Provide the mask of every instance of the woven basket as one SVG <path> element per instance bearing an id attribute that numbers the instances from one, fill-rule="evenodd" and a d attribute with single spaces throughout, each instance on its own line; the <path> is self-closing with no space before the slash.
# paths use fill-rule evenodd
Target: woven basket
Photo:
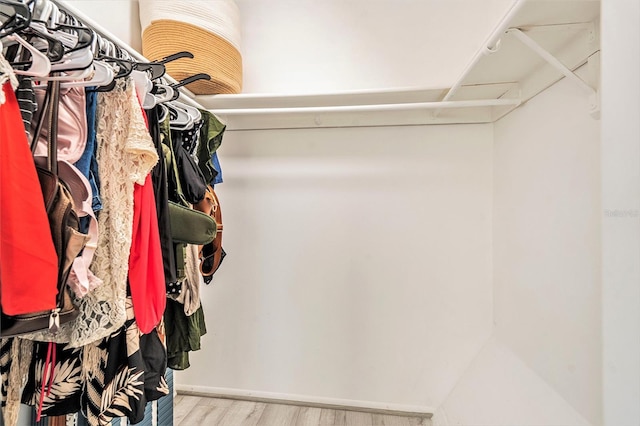
<path id="1" fill-rule="evenodd" d="M 194 59 L 181 59 L 166 64 L 167 73 L 177 80 L 181 80 L 197 73 L 205 73 L 211 76 L 211 81 L 201 80 L 185 86 L 195 94 L 231 94 L 240 93 L 242 89 L 242 60 L 240 52 L 227 40 L 211 32 L 191 24 L 177 21 L 163 19 L 154 21 L 142 31 L 143 55 L 151 60 L 157 60 L 177 52 L 186 50 L 194 55 Z"/>

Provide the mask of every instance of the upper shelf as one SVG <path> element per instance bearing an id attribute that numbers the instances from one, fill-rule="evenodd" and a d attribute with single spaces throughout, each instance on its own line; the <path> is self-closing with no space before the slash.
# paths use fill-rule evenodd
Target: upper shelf
<path id="1" fill-rule="evenodd" d="M 495 121 L 553 84 L 566 75 L 585 87 L 592 110 L 597 110 L 597 99 L 594 95 L 598 80 L 599 25 L 600 1 L 530 0 L 517 0 L 504 18 L 497 26 L 454 85 L 446 88 L 410 88 L 347 92 L 328 94 L 286 95 L 252 94 L 195 96 L 194 100 L 223 119 L 230 129 L 240 130 L 274 128 L 292 128 L 461 123 L 485 123 Z M 593 65 L 584 85 L 572 72 L 588 62 Z"/>

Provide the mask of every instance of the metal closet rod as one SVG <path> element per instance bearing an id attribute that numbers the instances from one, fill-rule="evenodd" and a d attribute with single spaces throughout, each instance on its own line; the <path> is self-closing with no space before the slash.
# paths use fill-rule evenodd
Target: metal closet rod
<path id="1" fill-rule="evenodd" d="M 517 106 L 521 104 L 520 99 L 488 99 L 484 100 L 447 101 L 427 102 L 421 102 L 386 104 L 356 105 L 326 106 L 259 108 L 244 108 L 218 109 L 212 108 L 211 112 L 217 115 L 228 115 L 279 114 L 308 113 L 356 112 L 379 112 L 398 111 L 419 110 L 461 108 L 491 107 L 496 106 Z"/>
<path id="2" fill-rule="evenodd" d="M 142 62 L 149 62 L 149 60 L 130 46 L 82 12 L 76 8 L 67 4 L 61 0 L 49 0 L 63 10 L 75 17 L 86 26 L 92 29 L 101 36 L 117 45 L 128 52 L 132 57 Z M 185 89 L 179 89 L 180 95 L 180 101 L 200 109 L 206 109 L 193 99 L 186 93 L 193 94 Z M 165 78 L 172 83 L 177 83 L 177 81 L 168 75 L 165 75 Z"/>

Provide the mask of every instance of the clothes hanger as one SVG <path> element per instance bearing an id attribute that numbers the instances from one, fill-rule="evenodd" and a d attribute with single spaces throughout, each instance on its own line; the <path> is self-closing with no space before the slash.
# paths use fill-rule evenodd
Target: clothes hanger
<path id="1" fill-rule="evenodd" d="M 165 64 L 182 58 L 188 58 L 193 59 L 194 55 L 190 52 L 186 51 L 182 51 L 168 56 L 156 61 L 152 61 L 148 63 L 136 63 L 135 69 L 141 71 L 146 71 L 150 73 L 150 79 L 155 80 L 160 78 L 164 76 L 166 72 Z"/>
<path id="2" fill-rule="evenodd" d="M 143 108 L 148 109 L 160 103 L 166 102 L 177 98 L 174 87 L 159 83 L 149 85 L 149 80 L 156 80 L 161 78 L 166 72 L 165 64 L 172 61 L 183 58 L 194 58 L 192 53 L 185 51 L 175 53 L 159 60 L 146 63 L 134 61 L 127 51 L 120 49 L 116 46 L 119 58 L 110 57 L 103 54 L 99 56 L 108 60 L 115 60 L 119 59 L 125 62 L 131 62 L 135 71 L 135 80 L 138 87 L 139 96 L 143 102 Z M 142 71 L 146 71 L 146 75 L 136 73 Z M 103 89 L 108 91 L 108 88 Z"/>
<path id="3" fill-rule="evenodd" d="M 11 0 L 0 0 L 0 18 L 5 18 L 0 21 L 0 38 L 20 31 L 29 26 L 32 16 L 29 7 L 23 3 Z"/>
<path id="4" fill-rule="evenodd" d="M 60 61 L 52 63 L 52 71 L 74 71 L 86 69 L 88 67 L 93 63 L 94 55 L 90 48 L 87 47 L 81 50 L 66 53 Z"/>
<path id="5" fill-rule="evenodd" d="M 34 6 L 33 5 L 32 15 L 33 19 L 40 20 L 44 21 L 48 19 L 51 13 L 53 8 L 53 4 L 48 0 L 38 0 L 33 2 Z"/>
<path id="6" fill-rule="evenodd" d="M 187 104 L 181 102 L 177 100 L 171 102 L 171 104 L 176 106 L 186 111 L 191 117 L 194 122 L 194 123 L 199 121 L 202 119 L 202 115 L 199 109 Z"/>
<path id="7" fill-rule="evenodd" d="M 30 24 L 30 28 L 38 32 L 38 33 L 47 35 L 48 37 L 52 38 L 61 42 L 65 48 L 65 52 L 75 47 L 78 43 L 78 35 L 70 32 L 58 32 L 50 30 L 47 25 L 45 21 L 37 20 L 33 18 Z"/>
<path id="8" fill-rule="evenodd" d="M 192 76 L 186 78 L 178 82 L 171 85 L 175 92 L 171 100 L 177 100 L 180 95 L 179 91 L 175 89 L 177 89 L 184 86 L 199 80 L 211 80 L 211 76 L 205 73 L 199 73 Z"/>
<path id="9" fill-rule="evenodd" d="M 53 26 L 46 27 L 48 30 L 62 36 L 69 36 L 70 40 L 75 40 L 75 46 L 67 48 L 67 52 L 71 52 L 87 48 L 92 46 L 96 35 L 94 31 L 89 28 L 81 26 L 69 25 L 60 23 Z M 70 31 L 74 33 L 69 33 Z"/>
<path id="10" fill-rule="evenodd" d="M 92 65 L 94 53 L 91 48 L 96 34 L 92 30 L 82 27 L 76 27 L 68 25 L 60 24 L 53 28 L 48 27 L 44 21 L 31 21 L 30 28 L 40 34 L 59 41 L 66 48 L 62 58 L 57 61 L 52 61 L 52 71 L 69 71 L 84 70 Z M 57 16 L 60 16 L 55 6 L 51 15 L 51 19 L 58 19 Z M 59 79 L 63 80 L 62 75 Z"/>
<path id="11" fill-rule="evenodd" d="M 113 82 L 115 75 L 112 67 L 100 61 L 93 61 L 93 73 L 90 79 L 77 80 L 61 83 L 61 88 L 80 87 L 96 87 L 109 85 Z"/>
<path id="12" fill-rule="evenodd" d="M 52 4 L 52 9 L 47 18 L 41 20 L 35 19 L 34 21 L 43 23 L 48 32 L 53 33 L 60 37 L 68 39 L 67 52 L 71 52 L 76 50 L 80 50 L 93 45 L 93 42 L 96 37 L 96 33 L 90 28 L 79 24 L 75 18 L 70 22 L 69 15 L 65 12 L 60 10 L 56 4 Z"/>
<path id="13" fill-rule="evenodd" d="M 42 33 L 36 29 L 30 26 L 21 31 L 21 35 L 28 37 L 28 41 L 41 51 L 45 53 L 51 62 L 58 62 L 63 58 L 65 51 L 64 45 L 58 40 L 45 33 Z"/>
<path id="14" fill-rule="evenodd" d="M 29 68 L 23 70 L 18 68 L 14 69 L 14 72 L 19 75 L 39 77 L 46 77 L 51 71 L 51 63 L 46 55 L 44 54 L 17 34 L 12 34 L 5 37 L 7 38 L 5 39 L 18 43 L 31 54 L 31 63 Z"/>
<path id="15" fill-rule="evenodd" d="M 164 104 L 168 109 L 170 117 L 170 128 L 176 130 L 187 130 L 193 128 L 194 124 L 194 121 L 191 115 L 186 110 L 175 104 L 171 102 Z"/>
<path id="16" fill-rule="evenodd" d="M 189 107 L 182 103 L 176 101 L 180 95 L 178 88 L 200 80 L 211 80 L 210 74 L 200 73 L 186 78 L 170 86 L 175 90 L 175 92 L 170 102 L 165 103 L 169 110 L 170 118 L 170 128 L 178 130 L 188 130 L 193 128 L 196 121 L 202 118 L 200 112 L 194 113 Z"/>
<path id="17" fill-rule="evenodd" d="M 135 88 L 138 98 L 142 104 L 143 109 L 151 109 L 156 105 L 154 96 L 150 93 L 153 87 L 153 82 L 149 78 L 146 72 L 135 70 L 133 70 L 131 74 L 131 78 L 134 83 Z"/>

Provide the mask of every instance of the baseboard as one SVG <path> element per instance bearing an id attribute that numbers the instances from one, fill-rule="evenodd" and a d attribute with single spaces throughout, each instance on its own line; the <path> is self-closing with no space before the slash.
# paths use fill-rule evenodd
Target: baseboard
<path id="1" fill-rule="evenodd" d="M 180 385 L 175 385 L 178 395 L 188 395 L 252 401 L 261 402 L 283 404 L 308 406 L 322 408 L 362 411 L 373 413 L 431 418 L 434 411 L 433 407 L 396 404 L 391 404 L 367 401 L 319 397 L 248 390 L 227 388 Z"/>

